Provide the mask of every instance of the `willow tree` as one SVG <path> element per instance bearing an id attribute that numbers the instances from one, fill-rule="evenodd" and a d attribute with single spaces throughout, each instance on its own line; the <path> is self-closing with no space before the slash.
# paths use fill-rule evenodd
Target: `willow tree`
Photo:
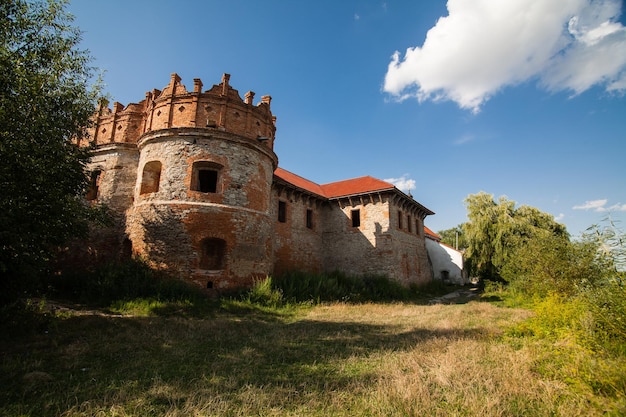
<path id="1" fill-rule="evenodd" d="M 499 279 L 501 271 L 517 248 L 527 244 L 529 240 L 541 237 L 551 237 L 561 240 L 569 240 L 565 226 L 555 221 L 554 217 L 533 207 L 527 206 L 516 207 L 516 203 L 501 195 L 496 202 L 493 195 L 483 192 L 467 196 L 465 201 L 468 212 L 468 221 L 462 225 L 464 234 L 468 245 L 466 254 L 474 269 L 473 273 L 488 279 Z"/>
<path id="2" fill-rule="evenodd" d="M 66 1 L 51 0 L 45 1 L 1 0 L 0 5 L 0 161 L 0 290 L 3 296 L 22 290 L 27 282 L 41 273 L 55 248 L 71 238 L 84 235 L 91 212 L 81 198 L 87 184 L 85 165 L 90 155 L 72 143 L 72 139 L 83 134 L 95 105 L 97 92 L 89 86 L 93 71 L 89 65 L 91 58 L 88 52 L 78 49 L 80 31 L 71 25 L 72 17 L 65 11 Z"/>

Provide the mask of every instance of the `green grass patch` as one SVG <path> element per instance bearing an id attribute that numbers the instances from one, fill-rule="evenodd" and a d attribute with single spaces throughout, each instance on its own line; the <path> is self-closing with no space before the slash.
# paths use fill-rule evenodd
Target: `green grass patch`
<path id="1" fill-rule="evenodd" d="M 488 303 L 426 306 L 413 303 L 325 303 L 303 307 L 271 308 L 235 299 L 225 300 L 207 316 L 183 317 L 176 315 L 111 315 L 105 310 L 55 310 L 52 302 L 37 304 L 31 314 L 47 314 L 48 325 L 14 337 L 0 336 L 0 416 L 73 416 L 88 415 L 117 416 L 156 415 L 181 416 L 195 415 L 218 416 L 305 416 L 506 415 L 618 415 L 623 409 L 614 391 L 592 388 L 584 379 L 578 389 L 547 368 L 550 346 L 526 337 L 516 346 L 498 335 L 528 315 L 522 310 L 500 308 Z M 606 385 L 620 383 L 607 379 Z M 163 307 L 156 302 L 151 308 Z"/>

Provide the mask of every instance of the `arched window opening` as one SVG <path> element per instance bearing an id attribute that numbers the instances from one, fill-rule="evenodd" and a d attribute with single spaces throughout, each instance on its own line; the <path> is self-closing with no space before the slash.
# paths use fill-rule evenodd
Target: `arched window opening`
<path id="1" fill-rule="evenodd" d="M 207 193 L 218 193 L 220 190 L 219 183 L 220 177 L 221 165 L 206 161 L 194 162 L 192 171 L 191 190 Z"/>
<path id="2" fill-rule="evenodd" d="M 89 184 L 87 192 L 85 196 L 86 199 L 91 201 L 96 200 L 98 196 L 100 180 L 102 172 L 101 170 L 95 170 L 91 172 Z"/>
<path id="3" fill-rule="evenodd" d="M 122 259 L 124 260 L 128 260 L 132 258 L 132 242 L 129 238 L 125 238 L 122 243 L 121 254 Z"/>
<path id="4" fill-rule="evenodd" d="M 209 270 L 220 270 L 224 268 L 224 261 L 226 250 L 226 243 L 224 240 L 216 238 L 206 238 L 201 243 L 201 250 L 199 266 L 200 269 Z"/>
<path id="5" fill-rule="evenodd" d="M 158 192 L 159 188 L 160 179 L 162 166 L 161 162 L 157 161 L 149 161 L 144 166 L 140 191 L 140 194 L 145 194 Z"/>

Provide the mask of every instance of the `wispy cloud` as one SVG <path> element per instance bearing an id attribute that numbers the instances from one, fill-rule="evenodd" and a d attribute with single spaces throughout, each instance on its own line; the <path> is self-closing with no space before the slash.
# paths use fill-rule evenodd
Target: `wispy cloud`
<path id="1" fill-rule="evenodd" d="M 476 136 L 472 134 L 466 134 L 454 141 L 455 146 L 456 145 L 461 145 L 474 141 L 476 138 Z"/>
<path id="2" fill-rule="evenodd" d="M 599 199 L 597 200 L 589 200 L 582 204 L 571 207 L 575 210 L 590 210 L 598 212 L 607 212 L 626 211 L 626 204 L 618 203 L 607 207 L 608 199 Z"/>
<path id="3" fill-rule="evenodd" d="M 448 16 L 443 17 L 429 30 L 422 46 L 409 47 L 403 56 L 397 50 L 390 61 L 382 90 L 401 100 L 414 96 L 419 100 L 452 100 L 462 108 L 478 112 L 481 106 L 502 88 L 537 79 L 542 87 L 550 91 L 572 91 L 576 96 L 595 85 L 601 85 L 608 91 L 622 94 L 626 92 L 626 28 L 619 21 L 622 0 L 535 0 L 531 2 L 523 0 L 485 0 L 481 1 L 447 0 Z"/>
<path id="4" fill-rule="evenodd" d="M 554 218 L 555 220 L 555 221 L 559 222 L 565 218 L 565 217 L 564 213 L 560 213 Z"/>
<path id="5" fill-rule="evenodd" d="M 404 174 L 399 178 L 390 178 L 383 180 L 392 184 L 402 191 L 407 192 L 416 187 L 416 181 L 410 178 L 409 179 L 409 174 Z"/>

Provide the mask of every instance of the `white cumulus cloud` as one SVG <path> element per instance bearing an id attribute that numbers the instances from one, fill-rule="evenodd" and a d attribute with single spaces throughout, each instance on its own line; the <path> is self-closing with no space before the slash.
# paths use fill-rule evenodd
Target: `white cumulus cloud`
<path id="1" fill-rule="evenodd" d="M 626 204 L 618 203 L 607 207 L 608 199 L 599 199 L 597 200 L 590 200 L 580 205 L 577 205 L 571 208 L 578 210 L 592 210 L 598 212 L 607 212 L 626 211 Z"/>
<path id="2" fill-rule="evenodd" d="M 392 178 L 384 179 L 383 181 L 391 183 L 399 189 L 404 192 L 408 192 L 412 189 L 414 189 L 416 185 L 416 181 L 410 178 L 409 179 L 409 174 L 405 174 L 398 178 Z"/>
<path id="3" fill-rule="evenodd" d="M 422 46 L 409 47 L 403 55 L 397 51 L 392 56 L 384 82 L 383 90 L 400 100 L 415 96 L 419 100 L 452 100 L 462 108 L 478 112 L 483 104 L 502 88 L 532 80 L 539 80 L 541 85 L 552 92 L 564 90 L 579 94 L 594 85 L 602 85 L 607 91 L 626 92 L 626 28 L 618 21 L 621 11 L 621 0 L 447 0 L 448 16 L 441 17 L 429 31 Z"/>

